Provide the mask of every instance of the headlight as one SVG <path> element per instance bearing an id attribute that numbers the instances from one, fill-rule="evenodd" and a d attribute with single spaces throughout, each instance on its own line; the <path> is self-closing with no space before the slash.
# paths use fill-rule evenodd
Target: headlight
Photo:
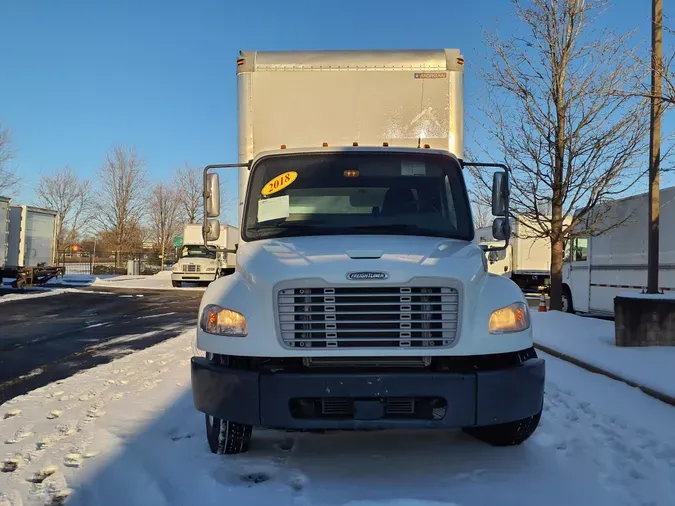
<path id="1" fill-rule="evenodd" d="M 246 319 L 241 313 L 215 305 L 207 305 L 203 311 L 200 323 L 201 329 L 208 333 L 212 334 L 236 337 L 246 337 L 248 332 Z"/>
<path id="2" fill-rule="evenodd" d="M 207 270 L 205 271 L 209 272 L 213 272 L 217 269 L 214 267 L 209 267 L 205 269 Z"/>
<path id="3" fill-rule="evenodd" d="M 518 332 L 528 329 L 530 326 L 530 321 L 529 310 L 526 304 L 518 302 L 497 310 L 492 313 L 489 320 L 488 330 L 490 334 L 500 334 Z"/>
<path id="4" fill-rule="evenodd" d="M 182 267 L 178 264 L 174 264 L 172 268 L 172 271 L 180 271 L 180 267 Z"/>

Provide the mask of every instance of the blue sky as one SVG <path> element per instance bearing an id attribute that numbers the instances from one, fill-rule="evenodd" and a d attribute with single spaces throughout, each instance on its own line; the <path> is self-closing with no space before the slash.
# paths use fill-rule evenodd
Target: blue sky
<path id="1" fill-rule="evenodd" d="M 474 73 L 485 51 L 481 29 L 507 31 L 513 29 L 510 4 L 506 0 L 456 1 L 344 0 L 250 1 L 234 4 L 224 0 L 197 0 L 190 2 L 171 0 L 119 0 L 99 3 L 88 0 L 3 0 L 0 4 L 0 119 L 12 130 L 17 157 L 14 164 L 24 179 L 18 200 L 31 204 L 38 174 L 68 164 L 84 176 L 93 177 L 112 143 L 134 145 L 145 159 L 152 179 L 167 178 L 172 168 L 187 162 L 199 164 L 236 162 L 236 117 L 235 62 L 239 49 L 278 49 L 427 48 L 460 47 L 466 59 L 467 114 L 481 97 L 471 93 L 479 84 Z M 649 2 L 615 0 L 603 20 L 618 30 L 637 28 L 639 37 L 649 39 Z M 233 177 L 227 179 L 236 193 Z M 233 208 L 228 218 L 236 216 Z M 667 177 L 664 183 L 675 184 Z"/>

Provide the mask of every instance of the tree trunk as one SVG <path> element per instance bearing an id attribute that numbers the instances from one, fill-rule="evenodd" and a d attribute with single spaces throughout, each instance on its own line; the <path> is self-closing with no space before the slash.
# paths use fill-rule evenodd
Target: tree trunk
<path id="1" fill-rule="evenodd" d="M 551 275 L 550 298 L 550 305 L 549 309 L 561 311 L 562 307 L 562 275 L 563 253 L 563 243 L 562 239 L 556 239 L 552 238 L 551 243 Z"/>
<path id="2" fill-rule="evenodd" d="M 165 254 L 166 246 L 164 237 L 163 236 L 161 243 L 161 268 L 162 272 L 164 270 L 165 260 Z"/>
<path id="3" fill-rule="evenodd" d="M 551 234 L 551 274 L 550 297 L 550 310 L 562 310 L 562 272 L 564 244 L 563 237 L 563 230 L 562 203 L 560 198 L 554 198 L 552 202 Z"/>

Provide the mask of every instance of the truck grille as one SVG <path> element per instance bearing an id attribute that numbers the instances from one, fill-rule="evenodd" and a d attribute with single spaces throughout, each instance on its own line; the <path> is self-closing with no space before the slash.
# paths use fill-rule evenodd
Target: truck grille
<path id="1" fill-rule="evenodd" d="M 189 263 L 191 264 L 183 264 L 182 268 L 183 272 L 196 273 L 202 272 L 201 271 L 201 266 L 193 263 Z"/>
<path id="2" fill-rule="evenodd" d="M 423 347 L 447 347 L 452 345 L 457 337 L 459 307 L 459 297 L 456 289 L 447 287 L 365 287 L 307 288 L 282 289 L 278 294 L 278 307 L 282 340 L 287 347 L 342 348 L 367 348 L 390 347 L 416 348 Z"/>

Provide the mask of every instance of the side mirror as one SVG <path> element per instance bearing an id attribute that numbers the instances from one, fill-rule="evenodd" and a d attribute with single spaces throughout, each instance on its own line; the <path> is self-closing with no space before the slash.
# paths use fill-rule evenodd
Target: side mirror
<path id="1" fill-rule="evenodd" d="M 498 241 L 506 241 L 510 238 L 511 230 L 510 224 L 507 218 L 496 218 L 493 223 L 492 228 L 492 233 L 494 238 Z"/>
<path id="2" fill-rule="evenodd" d="M 219 239 L 220 235 L 220 223 L 218 219 L 209 219 L 207 223 L 203 227 L 203 236 L 207 243 L 208 242 L 215 241 Z"/>
<path id="3" fill-rule="evenodd" d="M 207 174 L 205 191 L 207 195 L 206 202 L 206 212 L 208 217 L 218 217 L 220 214 L 220 196 L 219 175 L 216 173 Z"/>
<path id="4" fill-rule="evenodd" d="M 495 172 L 493 176 L 492 197 L 492 212 L 493 216 L 508 216 L 509 200 L 508 175 L 504 170 L 499 172 Z M 494 237 L 499 240 L 493 233 Z"/>

